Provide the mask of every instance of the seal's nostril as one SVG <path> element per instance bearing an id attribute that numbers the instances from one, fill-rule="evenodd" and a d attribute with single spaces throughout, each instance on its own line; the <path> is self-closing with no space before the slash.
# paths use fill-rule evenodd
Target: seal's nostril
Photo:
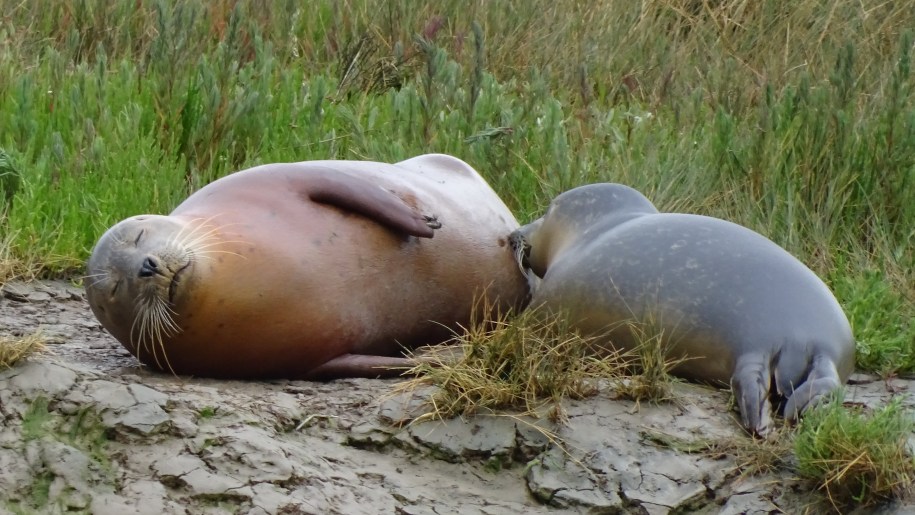
<path id="1" fill-rule="evenodd" d="M 147 257 L 143 262 L 140 269 L 139 274 L 140 277 L 151 277 L 156 274 L 160 273 L 157 261 L 152 257 Z"/>

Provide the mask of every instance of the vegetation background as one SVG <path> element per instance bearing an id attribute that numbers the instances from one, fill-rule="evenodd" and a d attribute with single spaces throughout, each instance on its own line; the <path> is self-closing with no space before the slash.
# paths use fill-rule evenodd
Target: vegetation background
<path id="1" fill-rule="evenodd" d="M 758 230 L 799 257 L 830 284 L 851 319 L 858 342 L 858 366 L 886 374 L 915 372 L 915 79 L 912 75 L 915 9 L 909 1 L 859 0 L 452 0 L 174 1 L 138 0 L 129 2 L 0 0 L 0 282 L 15 276 L 78 275 L 96 239 L 115 221 L 142 212 L 167 213 L 193 190 L 218 177 L 258 163 L 315 159 L 401 160 L 425 152 L 445 152 L 465 159 L 486 177 L 523 222 L 537 216 L 554 195 L 581 183 L 619 181 L 640 189 L 662 209 L 724 217 Z"/>

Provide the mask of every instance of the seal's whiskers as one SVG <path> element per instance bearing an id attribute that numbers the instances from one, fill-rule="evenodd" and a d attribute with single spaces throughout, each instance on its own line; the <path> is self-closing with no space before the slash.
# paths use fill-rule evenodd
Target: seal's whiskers
<path id="1" fill-rule="evenodd" d="M 137 339 L 134 343 L 138 351 L 147 349 L 152 355 L 157 367 L 161 369 L 167 368 L 174 373 L 168 359 L 165 349 L 164 340 L 169 337 L 181 331 L 173 318 L 175 314 L 167 302 L 157 295 L 151 295 L 138 300 L 136 317 L 131 328 L 131 340 L 137 333 Z M 159 359 L 159 349 L 167 367 L 163 367 Z"/>
<path id="2" fill-rule="evenodd" d="M 205 259 L 210 258 L 212 254 L 219 253 L 223 253 L 240 257 L 244 256 L 235 252 L 224 250 L 208 250 L 212 247 L 233 243 L 245 244 L 247 242 L 239 240 L 227 240 L 216 237 L 217 233 L 234 224 L 216 226 L 209 223 L 215 216 L 215 215 L 206 219 L 201 219 L 189 232 L 185 233 L 183 229 L 170 243 L 173 243 L 193 256 Z M 191 227 L 192 223 L 186 226 Z"/>
<path id="3" fill-rule="evenodd" d="M 95 279 L 86 285 L 87 288 L 92 288 L 103 282 L 107 281 L 110 277 L 110 271 L 105 271 L 100 273 L 85 275 L 79 278 L 82 280 Z"/>

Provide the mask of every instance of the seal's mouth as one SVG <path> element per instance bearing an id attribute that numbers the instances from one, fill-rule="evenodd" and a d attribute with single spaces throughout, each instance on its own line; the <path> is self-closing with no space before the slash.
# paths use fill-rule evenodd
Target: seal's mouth
<path id="1" fill-rule="evenodd" d="M 169 303 L 173 305 L 179 283 L 181 282 L 181 277 L 186 270 L 191 267 L 193 263 L 193 259 L 188 259 L 187 263 L 178 269 L 173 275 L 171 281 L 169 285 L 168 293 L 168 297 Z"/>

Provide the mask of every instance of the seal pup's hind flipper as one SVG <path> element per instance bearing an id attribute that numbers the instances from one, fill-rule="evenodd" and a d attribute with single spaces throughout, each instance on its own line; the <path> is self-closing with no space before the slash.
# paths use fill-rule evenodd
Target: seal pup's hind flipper
<path id="1" fill-rule="evenodd" d="M 425 215 L 418 212 L 397 195 L 368 180 L 337 171 L 330 172 L 309 180 L 307 195 L 309 199 L 315 202 L 332 205 L 345 210 L 352 211 L 372 219 L 379 223 L 396 231 L 417 237 L 432 238 L 436 229 L 440 228 L 441 224 L 434 215 Z"/>
<path id="2" fill-rule="evenodd" d="M 802 413 L 824 399 L 843 385 L 835 365 L 832 360 L 825 356 L 820 355 L 814 358 L 809 372 L 803 383 L 791 392 L 784 392 L 790 394 L 785 405 L 784 414 L 785 418 L 792 422 L 796 422 Z"/>
<path id="3" fill-rule="evenodd" d="M 759 436 L 765 436 L 771 428 L 771 405 L 769 401 L 769 395 L 771 384 L 771 372 L 765 357 L 759 354 L 745 354 L 738 359 L 730 383 L 740 412 L 743 425 L 750 432 Z"/>

